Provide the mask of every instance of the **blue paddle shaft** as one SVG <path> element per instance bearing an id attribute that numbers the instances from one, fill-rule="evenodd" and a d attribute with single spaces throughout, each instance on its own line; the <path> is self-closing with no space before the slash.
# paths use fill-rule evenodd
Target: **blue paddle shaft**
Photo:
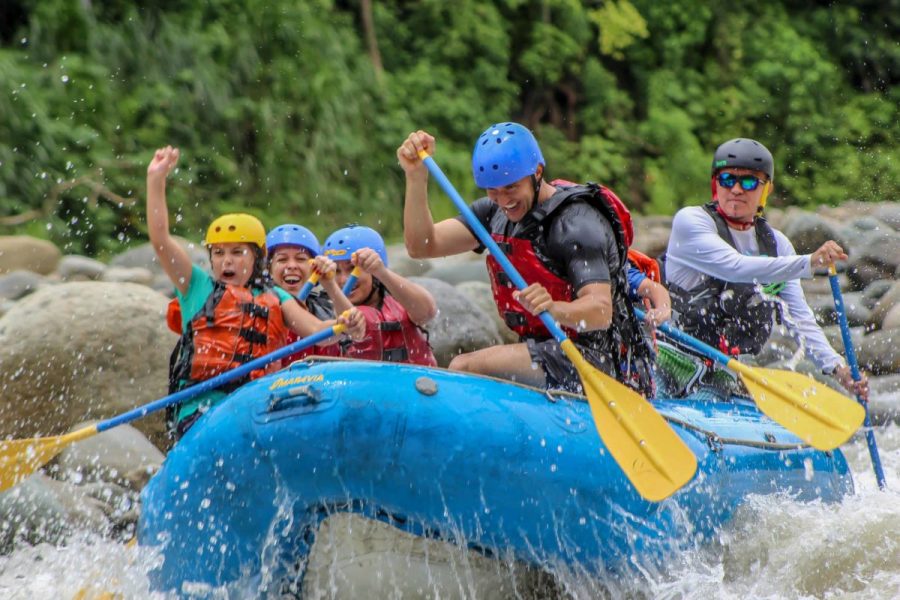
<path id="1" fill-rule="evenodd" d="M 861 377 L 853 345 L 845 307 L 837 275 L 831 273 L 829 280 L 834 300 L 835 308 L 839 318 L 839 323 L 847 360 L 854 381 L 860 381 Z M 865 416 L 864 425 L 867 444 L 879 488 L 884 490 L 886 485 L 884 474 L 877 445 L 871 423 L 867 402 L 857 394 L 856 399 L 865 409 Z"/>
<path id="2" fill-rule="evenodd" d="M 305 301 L 308 297 L 314 287 L 314 283 L 308 279 L 304 284 L 296 297 L 301 301 Z"/>
<path id="3" fill-rule="evenodd" d="M 430 173 L 437 181 L 443 190 L 451 199 L 456 207 L 478 239 L 490 252 L 492 257 L 499 262 L 504 271 L 519 290 L 524 290 L 528 285 L 484 227 L 431 156 L 427 156 L 423 160 Z M 566 335 L 553 318 L 546 310 L 537 315 L 557 341 L 561 343 L 567 339 Z"/>
<path id="4" fill-rule="evenodd" d="M 234 369 L 218 375 L 195 385 L 97 424 L 97 432 L 101 432 L 138 419 L 158 410 L 193 398 L 203 393 L 214 389 L 224 384 L 240 378 L 275 361 L 310 347 L 335 335 L 334 327 L 330 327 L 281 348 L 271 353 L 253 360 Z"/>
<path id="5" fill-rule="evenodd" d="M 358 279 L 356 275 L 351 273 L 351 274 L 346 281 L 342 289 L 342 293 L 347 297 L 351 293 Z"/>
<path id="6" fill-rule="evenodd" d="M 664 323 L 657 325 L 657 328 L 669 338 L 676 340 L 706 356 L 713 359 L 723 366 L 727 366 L 732 358 L 703 342 L 681 331 Z M 633 308 L 637 317 L 642 320 L 645 318 L 645 312 L 638 308 Z"/>

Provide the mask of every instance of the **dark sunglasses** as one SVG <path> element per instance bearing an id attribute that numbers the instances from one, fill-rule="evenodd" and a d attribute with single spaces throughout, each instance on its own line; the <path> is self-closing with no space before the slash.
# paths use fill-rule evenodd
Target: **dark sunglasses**
<path id="1" fill-rule="evenodd" d="M 753 191 L 762 183 L 766 183 L 766 181 L 752 175 L 738 175 L 726 172 L 721 172 L 716 177 L 718 184 L 724 188 L 731 189 L 735 184 L 739 182 L 741 187 L 744 191 Z"/>

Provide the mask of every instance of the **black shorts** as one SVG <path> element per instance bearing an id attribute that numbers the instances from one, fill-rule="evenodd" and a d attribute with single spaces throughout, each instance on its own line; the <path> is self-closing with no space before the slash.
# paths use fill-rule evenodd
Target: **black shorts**
<path id="1" fill-rule="evenodd" d="M 561 349 L 558 342 L 553 338 L 542 340 L 527 338 L 525 342 L 532 360 L 543 369 L 546 380 L 545 387 L 549 390 L 566 391 L 580 394 L 584 393 L 580 375 L 573 364 Z M 610 359 L 596 350 L 576 343 L 576 347 L 588 362 L 611 377 L 615 377 Z"/>

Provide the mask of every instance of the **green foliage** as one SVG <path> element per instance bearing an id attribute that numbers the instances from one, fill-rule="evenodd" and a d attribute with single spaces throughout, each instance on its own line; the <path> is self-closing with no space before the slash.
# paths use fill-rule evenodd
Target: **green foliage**
<path id="1" fill-rule="evenodd" d="M 370 54 L 359 0 L 207 0 L 203 2 L 99 0 L 13 0 L 0 8 L 0 233 L 25 232 L 49 237 L 69 251 L 105 255 L 144 238 L 144 170 L 154 149 L 170 143 L 183 149 L 178 172 L 170 179 L 169 202 L 176 233 L 199 240 L 210 219 L 227 210 L 248 210 L 270 227 L 288 221 L 302 222 L 322 236 L 350 221 L 366 222 L 393 239 L 400 235 L 404 184 L 395 149 L 409 132 L 421 128 L 437 135 L 439 163 L 465 196 L 477 197 L 469 165 L 472 142 L 488 123 L 513 119 L 536 129 L 552 177 L 605 182 L 637 210 L 667 213 L 708 197 L 709 157 L 717 144 L 736 136 L 755 137 L 771 148 L 776 158 L 776 203 L 800 205 L 895 198 L 900 188 L 900 163 L 897 159 L 900 49 L 892 32 L 900 28 L 900 0 L 862 0 L 825 7 L 782 0 L 759 7 L 710 3 L 699 0 L 463 0 L 383 1 L 371 3 L 379 63 Z M 455 214 L 451 204 L 434 188 L 432 210 L 438 219 Z"/>
<path id="2" fill-rule="evenodd" d="M 600 28 L 600 50 L 603 54 L 620 60 L 624 58 L 623 50 L 635 43 L 639 39 L 647 38 L 649 34 L 646 21 L 632 4 L 626 0 L 611 0 L 604 3 L 601 8 L 589 12 L 591 20 Z"/>

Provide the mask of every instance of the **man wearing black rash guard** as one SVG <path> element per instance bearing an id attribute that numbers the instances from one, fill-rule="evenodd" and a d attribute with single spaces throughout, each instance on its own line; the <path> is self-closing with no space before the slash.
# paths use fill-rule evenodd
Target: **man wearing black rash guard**
<path id="1" fill-rule="evenodd" d="M 493 257 L 487 258 L 495 302 L 506 323 L 519 334 L 521 343 L 487 348 L 455 357 L 449 368 L 501 377 L 549 389 L 581 391 L 578 373 L 537 316 L 546 309 L 565 330 L 590 364 L 649 395 L 653 390 L 650 376 L 651 354 L 643 338 L 640 327 L 628 305 L 625 224 L 614 206 L 618 201 L 610 191 L 597 184 L 556 186 L 543 179 L 545 164 L 536 140 L 528 129 L 512 122 L 490 126 L 476 143 L 472 161 L 475 181 L 488 195 L 472 204 L 473 211 L 530 286 L 518 293 Z M 420 149 L 433 155 L 435 139 L 424 131 L 412 132 L 396 152 L 407 178 L 404 214 L 404 235 L 408 253 L 415 258 L 447 256 L 468 251 L 484 252 L 484 248 L 461 217 L 434 223 L 427 202 L 427 170 L 418 156 Z"/>

